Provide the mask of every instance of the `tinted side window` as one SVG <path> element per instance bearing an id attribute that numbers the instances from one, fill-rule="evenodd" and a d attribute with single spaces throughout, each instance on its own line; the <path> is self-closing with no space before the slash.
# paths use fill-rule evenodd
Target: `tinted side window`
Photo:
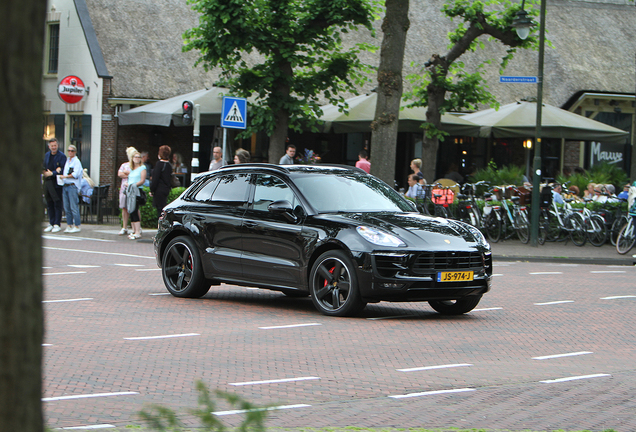
<path id="1" fill-rule="evenodd" d="M 269 204 L 275 201 L 282 200 L 287 200 L 292 204 L 292 208 L 295 208 L 297 204 L 294 193 L 287 184 L 277 177 L 270 175 L 257 175 L 255 183 L 255 192 L 252 207 L 255 210 L 267 211 Z"/>
<path id="2" fill-rule="evenodd" d="M 199 201 L 207 202 L 211 201 L 211 198 L 215 190 L 219 183 L 220 179 L 219 178 L 215 178 L 210 180 L 210 181 L 198 190 L 194 196 L 194 200 Z"/>
<path id="3" fill-rule="evenodd" d="M 240 207 L 246 205 L 247 199 L 247 193 L 249 186 L 249 174 L 228 174 L 220 177 L 218 185 L 214 191 L 210 200 L 212 204 L 232 206 Z"/>

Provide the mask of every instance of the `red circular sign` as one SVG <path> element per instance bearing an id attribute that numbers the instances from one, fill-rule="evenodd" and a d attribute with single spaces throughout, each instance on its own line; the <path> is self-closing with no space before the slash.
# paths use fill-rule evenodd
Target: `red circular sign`
<path id="1" fill-rule="evenodd" d="M 74 104 L 82 100 L 85 94 L 85 87 L 83 81 L 79 77 L 75 76 L 67 76 L 60 81 L 58 88 L 58 94 L 62 101 L 70 104 Z"/>

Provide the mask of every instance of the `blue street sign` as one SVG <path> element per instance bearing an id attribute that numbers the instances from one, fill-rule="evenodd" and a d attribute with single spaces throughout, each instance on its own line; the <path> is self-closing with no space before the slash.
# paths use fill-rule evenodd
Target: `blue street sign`
<path id="1" fill-rule="evenodd" d="M 221 121 L 221 127 L 225 128 L 246 129 L 247 114 L 246 109 L 247 103 L 245 98 L 229 97 L 223 97 Z"/>
<path id="2" fill-rule="evenodd" d="M 531 83 L 535 84 L 539 82 L 536 76 L 500 76 L 499 81 L 501 83 Z"/>

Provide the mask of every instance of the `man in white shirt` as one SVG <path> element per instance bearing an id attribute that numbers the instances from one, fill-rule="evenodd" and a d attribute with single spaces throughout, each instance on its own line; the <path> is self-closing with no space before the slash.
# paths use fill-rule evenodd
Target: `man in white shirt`
<path id="1" fill-rule="evenodd" d="M 280 165 L 294 164 L 294 157 L 296 153 L 296 149 L 295 145 L 291 144 L 288 144 L 286 148 L 286 155 L 282 156 L 279 162 Z"/>
<path id="2" fill-rule="evenodd" d="M 217 146 L 213 148 L 213 158 L 210 163 L 209 167 L 209 171 L 213 171 L 218 169 L 225 165 L 225 161 L 222 160 L 222 148 Z"/>
<path id="3" fill-rule="evenodd" d="M 83 168 L 79 159 L 76 155 L 77 149 L 75 145 L 69 145 L 67 149 L 68 156 L 62 174 L 57 176 L 63 183 L 63 202 L 68 226 L 64 232 L 67 233 L 76 233 L 81 231 L 80 227 L 79 194 L 81 185 L 80 183 L 83 172 Z"/>

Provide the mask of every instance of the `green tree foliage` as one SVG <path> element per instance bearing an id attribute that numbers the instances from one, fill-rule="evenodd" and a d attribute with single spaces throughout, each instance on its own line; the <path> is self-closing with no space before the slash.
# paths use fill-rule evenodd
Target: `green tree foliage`
<path id="1" fill-rule="evenodd" d="M 511 25 L 517 11 L 521 9 L 521 4 L 505 0 L 472 1 L 468 0 L 449 0 L 441 10 L 442 14 L 457 23 L 456 28 L 448 34 L 450 43 L 445 55 L 434 53 L 428 61 L 422 65 L 421 73 L 408 76 L 415 89 L 406 97 L 413 100 L 412 106 L 427 106 L 427 121 L 424 126 L 425 134 L 422 152 L 422 171 L 426 179 L 432 180 L 435 175 L 436 158 L 439 142 L 445 137 L 440 128 L 442 114 L 449 111 L 476 110 L 481 103 L 497 107 L 496 99 L 489 91 L 482 73 L 484 66 L 491 63 L 492 59 L 484 61 L 472 72 L 467 71 L 464 64 L 458 60 L 464 53 L 471 53 L 486 46 L 482 36 L 488 36 L 488 41 L 498 41 L 508 47 L 505 56 L 500 59 L 500 71 L 504 70 L 518 48 L 525 49 L 537 49 L 538 38 L 532 34 L 525 40 L 520 39 Z M 524 5 L 530 16 L 537 16 L 536 0 L 527 0 Z"/>
<path id="2" fill-rule="evenodd" d="M 144 205 L 139 208 L 141 215 L 141 222 L 143 228 L 157 228 L 158 218 L 157 211 L 153 203 L 153 198 L 150 194 L 150 190 L 147 186 L 142 188 L 146 191 L 147 201 Z M 167 198 L 167 204 L 173 201 L 176 199 L 185 191 L 185 187 L 178 187 L 172 189 L 169 194 Z"/>
<path id="3" fill-rule="evenodd" d="M 222 78 L 234 96 L 251 97 L 250 122 L 243 136 L 259 131 L 265 131 L 270 137 L 269 160 L 276 163 L 283 154 L 288 128 L 298 131 L 305 129 L 317 131 L 315 118 L 322 114 L 318 102 L 321 94 L 334 104 L 345 100 L 341 93 L 346 91 L 356 93 L 356 89 L 365 79 L 366 66 L 359 59 L 360 50 L 371 47 L 361 44 L 347 50 L 342 47 L 343 35 L 362 26 L 372 31 L 375 9 L 371 0 L 187 0 L 193 9 L 200 14 L 199 26 L 186 31 L 184 51 L 197 50 L 200 54 L 196 64 L 202 64 L 207 69 L 220 67 Z"/>
<path id="4" fill-rule="evenodd" d="M 232 429 L 242 432 L 265 432 L 264 422 L 267 416 L 268 407 L 258 407 L 234 394 L 216 390 L 216 396 L 223 399 L 233 407 L 239 409 L 245 416 L 240 426 Z M 196 387 L 199 394 L 198 401 L 198 408 L 189 411 L 199 419 L 202 426 L 196 430 L 211 432 L 215 431 L 222 432 L 226 430 L 225 425 L 212 413 L 216 411 L 216 405 L 206 385 L 201 381 L 196 381 Z M 153 430 L 164 431 L 183 431 L 187 430 L 176 413 L 169 408 L 159 405 L 153 405 L 147 410 L 143 410 L 138 414 Z"/>

